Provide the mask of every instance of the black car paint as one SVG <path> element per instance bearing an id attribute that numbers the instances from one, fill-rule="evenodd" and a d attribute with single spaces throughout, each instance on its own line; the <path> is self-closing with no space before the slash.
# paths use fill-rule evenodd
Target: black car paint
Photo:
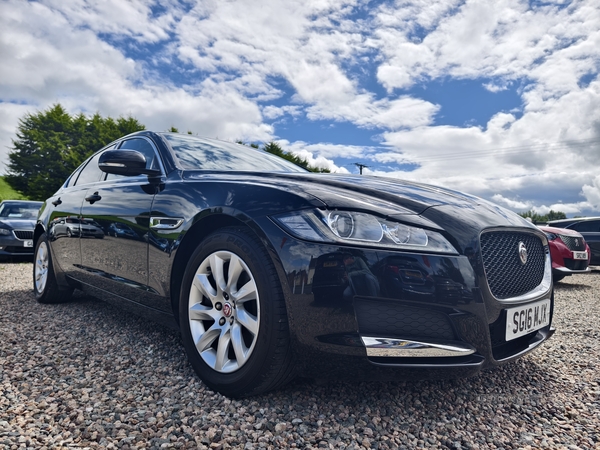
<path id="1" fill-rule="evenodd" d="M 46 231 L 52 244 L 51 249 L 60 283 L 71 283 L 107 300 L 138 309 L 143 306 L 146 313 L 166 324 L 176 327 L 180 285 L 187 260 L 200 241 L 214 230 L 231 225 L 247 227 L 258 236 L 267 249 L 282 280 L 294 348 L 301 374 L 309 375 L 377 376 L 381 378 L 456 376 L 472 375 L 482 368 L 513 359 L 551 335 L 553 331 L 549 326 L 525 340 L 507 357 L 492 354 L 489 341 L 495 324 L 502 322 L 506 305 L 493 298 L 487 286 L 479 244 L 479 234 L 490 227 L 531 229 L 532 233 L 544 235 L 525 220 L 481 199 L 444 189 L 388 179 L 339 175 L 193 171 L 179 169 L 163 137 L 150 131 L 137 134 L 151 139 L 161 154 L 164 174 L 160 177 L 137 176 L 106 181 L 83 187 L 62 189 L 46 202 L 40 213 L 34 239 Z M 458 255 L 423 254 L 414 252 L 306 242 L 289 235 L 271 219 L 281 213 L 310 208 L 346 208 L 365 211 L 441 232 L 458 250 Z M 384 361 L 377 358 L 367 359 L 360 339 L 355 307 L 358 302 L 375 302 L 384 311 L 394 312 L 400 307 L 433 310 L 448 315 L 455 341 L 465 341 L 476 347 L 477 353 L 468 357 L 409 360 L 405 358 Z M 379 286 L 378 293 L 356 283 L 350 293 L 344 276 L 323 295 L 322 286 L 313 285 L 317 260 L 339 254 L 347 254 L 362 260 Z M 136 238 L 124 239 L 107 236 L 101 240 L 54 236 L 52 222 L 68 214 L 93 219 L 104 228 L 117 221 L 135 230 Z M 151 229 L 148 222 L 150 217 L 183 218 L 183 224 L 174 232 L 163 232 Z M 422 278 L 422 285 L 393 274 L 401 261 Z M 99 196 L 93 203 L 83 199 L 92 194 Z M 124 203 L 120 188 L 127 193 L 128 202 Z M 59 198 L 63 201 L 59 206 L 51 203 Z M 394 285 L 403 287 L 396 292 Z"/>

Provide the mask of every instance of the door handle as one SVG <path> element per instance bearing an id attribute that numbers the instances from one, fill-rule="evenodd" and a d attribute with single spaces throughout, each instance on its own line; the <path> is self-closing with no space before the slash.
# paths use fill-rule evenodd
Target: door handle
<path id="1" fill-rule="evenodd" d="M 92 204 L 97 201 L 101 200 L 102 197 L 97 193 L 99 192 L 95 192 L 95 193 L 85 198 L 85 200 Z"/>
<path id="2" fill-rule="evenodd" d="M 54 206 L 58 206 L 58 205 L 62 204 L 62 201 L 60 197 L 58 199 L 52 202 L 52 203 Z"/>

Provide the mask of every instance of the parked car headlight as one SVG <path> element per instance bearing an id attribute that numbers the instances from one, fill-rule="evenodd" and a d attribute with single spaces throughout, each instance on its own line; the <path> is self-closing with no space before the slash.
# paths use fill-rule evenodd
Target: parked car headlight
<path id="1" fill-rule="evenodd" d="M 6 236 L 11 235 L 11 230 L 3 228 L 0 228 L 0 235 L 2 235 Z"/>
<path id="2" fill-rule="evenodd" d="M 288 213 L 274 217 L 277 223 L 293 235 L 299 238 L 308 240 L 326 242 L 352 244 L 390 248 L 457 254 L 456 249 L 439 233 L 429 230 L 384 219 L 368 213 L 338 210 L 328 211 L 312 210 Z"/>

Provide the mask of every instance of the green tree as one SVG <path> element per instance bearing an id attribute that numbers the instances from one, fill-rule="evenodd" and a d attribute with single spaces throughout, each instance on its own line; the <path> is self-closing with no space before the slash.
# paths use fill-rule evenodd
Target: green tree
<path id="1" fill-rule="evenodd" d="M 124 135 L 146 128 L 132 117 L 114 119 L 110 117 L 104 118 L 97 113 L 90 117 L 80 114 L 72 116 L 58 103 L 47 110 L 33 114 L 28 114 L 19 120 L 17 131 L 9 157 L 8 170 L 5 180 L 14 189 L 23 195 L 34 200 L 42 200 L 52 195 L 72 172 L 90 155 L 112 141 Z"/>
<path id="2" fill-rule="evenodd" d="M 544 224 L 550 221 L 555 220 L 566 219 L 567 217 L 564 212 L 558 211 L 550 210 L 548 214 L 544 215 L 541 215 L 531 210 L 519 213 L 519 215 L 525 218 L 530 218 L 534 224 Z"/>
<path id="3" fill-rule="evenodd" d="M 291 153 L 284 151 L 280 145 L 275 142 L 271 141 L 263 146 L 263 150 L 270 153 L 278 156 L 291 162 L 308 170 L 312 172 L 324 173 L 328 173 L 331 171 L 328 169 L 321 168 L 315 167 L 310 165 L 307 160 L 299 157 Z"/>
<path id="4" fill-rule="evenodd" d="M 556 211 L 550 210 L 550 211 L 547 215 L 547 221 L 549 221 L 565 219 L 567 218 L 566 214 L 560 211 Z"/>

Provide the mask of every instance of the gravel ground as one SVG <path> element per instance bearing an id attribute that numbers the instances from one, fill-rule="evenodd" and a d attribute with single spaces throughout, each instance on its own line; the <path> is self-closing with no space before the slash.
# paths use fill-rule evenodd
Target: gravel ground
<path id="1" fill-rule="evenodd" d="M 0 264 L 0 448 L 53 448 L 203 448 L 218 449 L 301 448 L 380 449 L 413 448 L 536 449 L 541 448 L 600 449 L 600 272 L 567 278 L 556 287 L 555 336 L 534 353 L 508 365 L 466 380 L 421 382 L 351 383 L 297 381 L 279 391 L 248 399 L 232 401 L 207 389 L 188 366 L 178 334 L 116 309 L 100 301 L 78 294 L 73 302 L 60 305 L 38 305 L 31 294 L 31 264 Z"/>

